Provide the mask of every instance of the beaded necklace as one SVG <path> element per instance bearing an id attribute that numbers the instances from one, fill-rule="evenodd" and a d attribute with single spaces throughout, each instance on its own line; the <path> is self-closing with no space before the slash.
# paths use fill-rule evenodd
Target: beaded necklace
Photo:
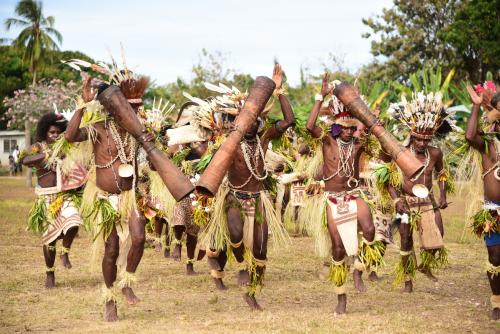
<path id="1" fill-rule="evenodd" d="M 354 145 L 354 139 L 352 139 L 348 142 L 345 142 L 338 138 L 336 140 L 339 151 L 339 160 L 338 164 L 337 169 L 334 173 L 327 177 L 322 179 L 324 181 L 328 181 L 334 178 L 335 176 L 346 177 L 350 179 L 353 178 L 355 170 L 354 167 L 354 159 L 353 155 Z"/>
<path id="2" fill-rule="evenodd" d="M 240 144 L 246 166 L 250 174 L 246 181 L 243 184 L 236 186 L 232 184 L 228 181 L 229 186 L 234 189 L 240 189 L 246 186 L 250 181 L 253 177 L 256 180 L 261 181 L 265 180 L 268 176 L 268 171 L 264 166 L 264 174 L 259 176 L 258 172 L 258 168 L 259 158 L 264 162 L 265 157 L 260 140 L 260 139 L 257 135 L 255 141 L 251 141 L 244 139 Z M 252 148 L 248 143 L 253 143 Z"/>
<path id="3" fill-rule="evenodd" d="M 120 192 L 122 191 L 118 181 L 118 176 L 117 176 L 114 168 L 112 168 L 113 163 L 119 158 L 122 164 L 127 164 L 131 162 L 134 169 L 135 170 L 135 160 L 136 142 L 134 138 L 127 132 L 123 141 L 116 127 L 114 120 L 105 121 L 105 127 L 107 143 L 107 151 L 110 157 L 112 157 L 111 147 L 110 143 L 109 134 L 111 133 L 112 140 L 114 142 L 118 152 L 114 158 L 111 158 L 109 162 L 103 165 L 97 165 L 96 163 L 96 168 L 111 168 L 114 178 L 115 183 Z M 136 178 L 135 171 L 133 175 L 133 188 L 135 188 Z M 129 153 L 127 157 L 125 150 L 125 146 L 129 146 Z"/>

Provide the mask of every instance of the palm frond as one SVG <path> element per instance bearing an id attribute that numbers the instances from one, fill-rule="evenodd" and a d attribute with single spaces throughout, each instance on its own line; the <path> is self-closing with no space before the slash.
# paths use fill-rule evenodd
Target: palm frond
<path id="1" fill-rule="evenodd" d="M 30 0 L 21 0 L 17 5 L 15 11 L 16 14 L 27 19 L 29 21 L 35 23 L 39 23 L 42 16 L 42 6 L 41 2 Z"/>
<path id="2" fill-rule="evenodd" d="M 21 26 L 21 27 L 30 25 L 29 22 L 28 22 L 24 20 L 13 18 L 9 18 L 5 20 L 5 26 L 6 30 L 10 30 L 12 26 Z"/>
<path id="3" fill-rule="evenodd" d="M 45 18 L 46 24 L 50 27 L 52 27 L 53 26 L 55 22 L 55 18 L 53 16 L 49 16 Z"/>
<path id="4" fill-rule="evenodd" d="M 55 37 L 57 40 L 59 44 L 61 44 L 63 40 L 61 33 L 57 30 L 51 27 L 48 27 L 44 29 L 47 33 L 47 35 L 51 35 Z"/>

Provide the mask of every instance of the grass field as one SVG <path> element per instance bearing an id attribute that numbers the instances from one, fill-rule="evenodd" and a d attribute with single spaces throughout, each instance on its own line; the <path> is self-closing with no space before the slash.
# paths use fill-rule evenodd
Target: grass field
<path id="1" fill-rule="evenodd" d="M 450 251 L 450 266 L 437 273 L 440 282 L 434 283 L 418 274 L 413 294 L 404 295 L 392 286 L 392 272 L 398 256 L 396 246 L 389 248 L 386 258 L 387 265 L 380 272 L 382 280 L 376 283 L 365 281 L 369 292 L 362 294 L 354 292 L 351 278 L 348 282 L 348 315 L 337 317 L 333 315 L 336 299 L 332 286 L 318 278 L 320 260 L 314 256 L 312 239 L 308 238 L 293 238 L 291 248 L 279 252 L 271 251 L 264 289 L 258 298 L 265 310 L 261 312 L 250 312 L 241 298 L 242 291 L 236 286 L 231 267 L 227 269 L 226 283 L 229 288 L 226 292 L 214 291 L 205 260 L 194 265 L 201 275 L 190 277 L 184 276 L 184 264 L 165 259 L 151 249 L 146 250 L 138 272 L 139 282 L 135 291 L 143 302 L 130 308 L 120 301 L 119 312 L 120 322 L 111 324 L 102 321 L 103 308 L 100 299 L 101 276 L 99 272 L 91 272 L 88 260 L 90 251 L 88 235 L 82 230 L 74 243 L 71 255 L 73 269 L 67 271 L 56 261 L 56 289 L 47 290 L 43 287 L 45 272 L 40 238 L 25 231 L 26 217 L 34 197 L 32 190 L 25 188 L 23 179 L 2 178 L 0 180 L 0 269 L 0 332 L 125 333 L 189 332 L 210 333 L 275 332 L 298 333 L 500 333 L 500 324 L 489 320 L 489 304 L 490 290 L 484 271 L 486 253 L 482 242 L 469 237 L 459 243 L 464 224 L 463 217 L 464 199 L 450 198 L 454 203 L 444 212 L 447 247 Z"/>

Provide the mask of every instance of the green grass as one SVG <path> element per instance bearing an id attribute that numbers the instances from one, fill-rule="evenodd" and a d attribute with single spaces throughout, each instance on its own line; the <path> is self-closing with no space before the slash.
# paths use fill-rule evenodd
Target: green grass
<path id="1" fill-rule="evenodd" d="M 313 241 L 309 238 L 293 238 L 291 247 L 285 250 L 270 252 L 264 290 L 258 296 L 265 312 L 250 312 L 241 298 L 242 291 L 235 285 L 234 270 L 228 267 L 225 281 L 229 289 L 226 293 L 215 291 L 205 261 L 195 263 L 196 270 L 202 275 L 187 278 L 184 273 L 184 264 L 165 259 L 151 249 L 146 250 L 138 272 L 139 283 L 135 291 L 143 301 L 135 307 L 126 306 L 120 297 L 119 316 L 121 322 L 110 324 L 102 321 L 103 308 L 100 299 L 101 274 L 89 270 L 90 240 L 83 230 L 73 245 L 71 256 L 74 268 L 66 271 L 56 262 L 56 280 L 57 288 L 49 291 L 44 289 L 44 266 L 40 237 L 25 231 L 27 213 L 34 198 L 32 190 L 24 188 L 24 179 L 0 178 L 0 261 L 2 272 L 0 279 L 0 332 L 119 333 L 191 332 L 208 333 L 306 333 L 462 333 L 466 332 L 493 333 L 500 331 L 500 324 L 489 321 L 489 303 L 490 291 L 484 270 L 486 252 L 482 243 L 470 236 L 465 243 L 459 242 L 464 227 L 463 202 L 455 198 L 450 198 L 454 203 L 444 213 L 447 246 L 450 250 L 450 266 L 436 273 L 440 281 L 435 284 L 418 273 L 414 294 L 404 295 L 392 287 L 392 271 L 398 256 L 396 247 L 389 247 L 385 261 L 387 265 L 381 271 L 382 280 L 377 283 L 365 282 L 369 290 L 364 294 L 354 293 L 352 279 L 348 279 L 348 315 L 334 318 L 333 311 L 337 301 L 332 286 L 318 278 L 321 261 L 313 255 Z"/>

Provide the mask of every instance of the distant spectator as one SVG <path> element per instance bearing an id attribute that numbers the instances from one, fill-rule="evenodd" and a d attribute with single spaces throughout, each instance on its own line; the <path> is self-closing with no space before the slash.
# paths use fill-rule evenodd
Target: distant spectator
<path id="1" fill-rule="evenodd" d="M 12 153 L 13 159 L 14 157 L 15 165 L 15 169 L 14 171 L 17 175 L 17 171 L 18 172 L 22 173 L 22 165 L 20 161 L 19 160 L 19 154 L 20 154 L 18 145 L 16 145 Z"/>
<path id="2" fill-rule="evenodd" d="M 14 155 L 9 155 L 8 159 L 9 161 L 9 175 L 12 176 L 15 174 L 16 170 L 16 166 L 15 160 L 13 156 Z"/>

